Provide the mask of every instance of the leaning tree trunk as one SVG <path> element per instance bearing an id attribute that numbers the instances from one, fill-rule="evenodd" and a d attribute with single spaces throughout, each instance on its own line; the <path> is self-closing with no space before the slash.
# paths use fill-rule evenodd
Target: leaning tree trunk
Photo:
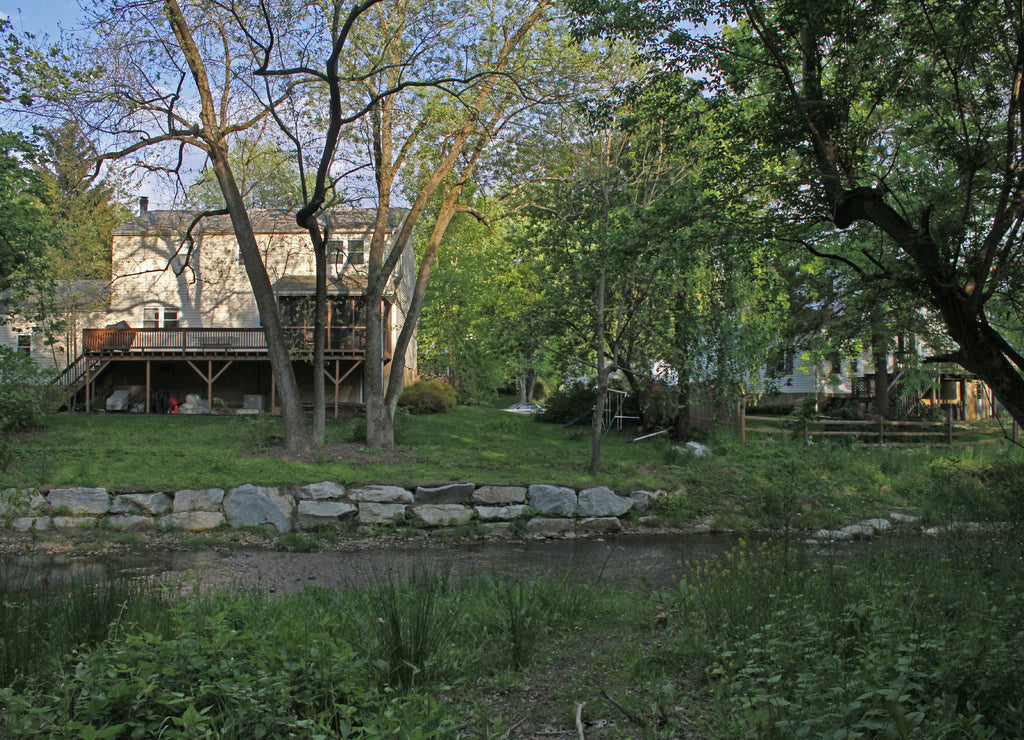
<path id="1" fill-rule="evenodd" d="M 241 196 L 226 160 L 226 149 L 222 155 L 211 154 L 211 160 L 226 201 L 235 235 L 259 312 L 272 368 L 281 404 L 286 447 L 292 453 L 308 451 L 310 444 L 301 407 L 299 392 L 272 288 Z"/>
<path id="2" fill-rule="evenodd" d="M 203 124 L 202 136 L 229 213 L 235 235 L 258 309 L 264 331 L 269 357 L 280 395 L 287 449 L 293 453 L 309 450 L 309 440 L 300 404 L 298 389 L 286 344 L 273 290 L 254 235 L 246 207 L 227 159 L 228 151 L 222 127 L 218 119 L 218 108 L 213 98 L 204 62 L 176 0 L 165 0 L 164 9 L 200 93 L 201 103 L 200 119 Z"/>

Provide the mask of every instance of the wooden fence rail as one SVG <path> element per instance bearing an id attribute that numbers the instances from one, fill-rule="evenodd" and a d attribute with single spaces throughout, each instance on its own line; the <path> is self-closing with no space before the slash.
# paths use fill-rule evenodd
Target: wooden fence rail
<path id="1" fill-rule="evenodd" d="M 744 416 L 744 436 L 751 434 L 794 434 L 804 438 L 853 438 L 863 442 L 886 443 L 951 443 L 966 436 L 993 435 L 1004 436 L 1005 432 L 998 422 L 970 422 L 954 421 L 952 414 L 948 412 L 946 420 L 936 422 L 914 421 L 890 421 L 882 419 L 861 420 L 811 419 L 773 416 Z"/>

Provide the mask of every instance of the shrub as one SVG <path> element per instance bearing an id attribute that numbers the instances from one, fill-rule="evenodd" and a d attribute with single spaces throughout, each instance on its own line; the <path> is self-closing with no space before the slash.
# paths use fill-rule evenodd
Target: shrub
<path id="1" fill-rule="evenodd" d="M 36 361 L 26 354 L 7 347 L 0 347 L 0 435 L 36 424 L 45 413 L 51 410 L 59 395 L 59 390 L 49 383 L 49 375 L 40 369 Z"/>
<path id="2" fill-rule="evenodd" d="M 442 381 L 436 380 L 416 381 L 403 390 L 398 402 L 399 406 L 405 408 L 413 414 L 447 413 L 457 404 L 457 395 L 454 389 Z"/>
<path id="3" fill-rule="evenodd" d="M 43 415 L 55 407 L 59 398 L 60 390 L 49 383 L 49 377 L 30 356 L 9 347 L 0 347 L 0 463 L 8 456 L 8 438 L 12 432 L 38 424 Z"/>
<path id="4" fill-rule="evenodd" d="M 544 411 L 537 417 L 543 421 L 554 423 L 567 423 L 575 419 L 593 409 L 596 398 L 596 388 L 590 380 L 573 380 L 564 384 L 546 398 Z"/>

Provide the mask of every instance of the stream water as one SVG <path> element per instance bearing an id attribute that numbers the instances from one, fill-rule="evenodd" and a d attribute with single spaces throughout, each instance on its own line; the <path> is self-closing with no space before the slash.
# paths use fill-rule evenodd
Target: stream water
<path id="1" fill-rule="evenodd" d="M 517 542 L 492 541 L 443 545 L 406 543 L 355 551 L 287 552 L 252 549 L 225 549 L 190 551 L 138 551 L 85 556 L 67 555 L 6 555 L 0 562 L 0 578 L 8 583 L 85 581 L 95 582 L 118 577 L 156 578 L 189 587 L 196 583 L 202 588 L 232 585 L 278 592 L 298 590 L 308 585 L 337 588 L 364 584 L 389 572 L 401 575 L 416 567 L 449 568 L 453 575 L 483 572 L 524 577 L 539 573 L 616 586 L 664 587 L 672 584 L 686 569 L 736 545 L 734 537 L 704 535 L 640 535 L 616 538 Z"/>

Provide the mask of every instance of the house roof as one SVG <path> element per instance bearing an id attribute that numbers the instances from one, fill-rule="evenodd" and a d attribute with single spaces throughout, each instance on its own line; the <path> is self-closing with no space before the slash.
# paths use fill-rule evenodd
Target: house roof
<path id="1" fill-rule="evenodd" d="M 113 235 L 183 235 L 200 211 L 172 210 L 152 210 L 143 213 L 113 230 Z M 248 212 L 255 234 L 307 233 L 295 221 L 295 210 L 277 209 L 253 209 Z M 345 232 L 371 231 L 376 215 L 376 208 L 355 208 L 351 209 L 336 209 L 328 212 L 325 219 L 333 229 Z M 195 234 L 229 234 L 234 232 L 229 216 L 206 216 L 195 229 Z M 405 214 L 405 209 L 392 208 L 389 215 L 389 227 L 396 228 Z"/>

